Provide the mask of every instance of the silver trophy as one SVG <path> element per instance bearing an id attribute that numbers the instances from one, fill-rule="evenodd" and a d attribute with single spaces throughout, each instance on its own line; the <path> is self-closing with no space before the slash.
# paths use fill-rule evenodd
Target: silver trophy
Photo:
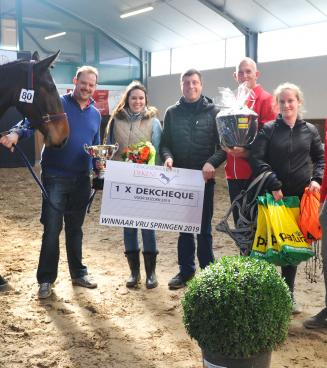
<path id="1" fill-rule="evenodd" d="M 119 148 L 118 142 L 113 145 L 95 145 L 89 146 L 86 144 L 84 144 L 84 149 L 87 154 L 93 158 L 95 158 L 98 164 L 97 166 L 96 164 L 98 171 L 98 178 L 100 179 L 104 179 L 106 164 L 106 160 L 111 160 Z"/>

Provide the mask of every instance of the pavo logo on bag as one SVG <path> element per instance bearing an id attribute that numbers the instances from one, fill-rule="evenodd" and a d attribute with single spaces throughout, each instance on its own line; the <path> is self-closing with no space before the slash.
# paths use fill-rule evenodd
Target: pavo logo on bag
<path id="1" fill-rule="evenodd" d="M 267 244 L 267 238 L 260 235 L 259 234 L 256 238 L 256 241 L 254 245 L 253 246 L 257 248 L 261 248 L 259 247 L 261 246 L 265 247 Z"/>
<path id="2" fill-rule="evenodd" d="M 297 231 L 296 232 L 291 234 L 285 233 L 279 233 L 278 235 L 281 241 L 285 242 L 286 241 L 294 243 L 302 243 L 306 244 L 306 240 L 302 233 Z M 267 245 L 267 237 L 262 234 L 258 234 L 255 239 L 254 247 L 259 248 L 260 248 L 260 246 L 266 247 Z M 278 241 L 275 235 L 274 234 L 270 234 L 270 242 L 272 246 L 277 245 Z"/>
<path id="3" fill-rule="evenodd" d="M 295 265 L 310 258 L 313 254 L 312 248 L 307 242 L 304 236 L 297 225 L 297 221 L 299 214 L 299 197 L 284 197 L 283 200 L 275 201 L 271 194 L 266 193 L 266 196 L 258 196 L 258 207 L 257 228 L 251 254 L 252 257 L 262 258 L 274 264 L 283 266 L 288 265 Z"/>
<path id="4" fill-rule="evenodd" d="M 290 234 L 286 233 L 279 233 L 279 236 L 283 242 L 285 241 L 289 241 L 293 243 L 306 243 L 306 240 L 302 233 L 300 231 L 296 231 L 296 232 Z"/>

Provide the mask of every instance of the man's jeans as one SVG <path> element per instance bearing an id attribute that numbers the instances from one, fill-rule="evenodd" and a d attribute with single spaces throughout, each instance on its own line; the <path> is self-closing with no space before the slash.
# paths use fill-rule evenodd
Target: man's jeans
<path id="1" fill-rule="evenodd" d="M 202 218 L 201 229 L 201 233 L 197 235 L 197 255 L 199 264 L 202 269 L 214 261 L 214 256 L 212 247 L 211 222 L 213 214 L 214 184 L 215 185 L 214 180 L 211 180 L 206 183 L 205 187 Z M 194 234 L 188 233 L 180 233 L 178 240 L 178 261 L 182 277 L 187 278 L 195 273 L 196 268 L 195 265 L 195 241 Z"/>
<path id="2" fill-rule="evenodd" d="M 55 207 L 54 209 L 47 200 L 43 199 L 41 218 L 41 222 L 44 226 L 44 231 L 42 239 L 42 244 L 37 273 L 37 279 L 39 283 L 49 282 L 53 283 L 57 277 L 59 257 L 59 236 L 63 226 L 63 219 L 65 223 L 66 249 L 70 274 L 72 278 L 76 278 L 81 277 L 87 274 L 87 268 L 82 263 L 82 240 L 83 236 L 82 227 L 85 218 L 86 208 L 90 195 L 90 179 L 88 176 L 72 177 L 62 177 L 52 176 L 42 178 L 43 184 L 48 194 L 50 201 Z"/>
<path id="3" fill-rule="evenodd" d="M 130 252 L 139 251 L 140 249 L 138 241 L 138 229 L 136 228 L 124 228 L 124 238 L 125 250 L 126 252 Z M 142 238 L 143 242 L 143 251 L 147 253 L 157 253 L 155 233 L 155 230 L 141 229 Z"/>

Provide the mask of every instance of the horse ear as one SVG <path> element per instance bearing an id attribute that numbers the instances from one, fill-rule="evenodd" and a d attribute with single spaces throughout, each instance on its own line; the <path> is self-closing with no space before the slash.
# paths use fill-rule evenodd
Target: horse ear
<path id="1" fill-rule="evenodd" d="M 39 53 L 36 51 L 35 51 L 32 56 L 32 60 L 39 61 L 40 60 Z"/>
<path id="2" fill-rule="evenodd" d="M 42 60 L 38 62 L 38 66 L 44 68 L 50 68 L 52 65 L 56 60 L 59 55 L 60 51 L 59 49 L 55 54 L 50 56 L 45 59 Z"/>

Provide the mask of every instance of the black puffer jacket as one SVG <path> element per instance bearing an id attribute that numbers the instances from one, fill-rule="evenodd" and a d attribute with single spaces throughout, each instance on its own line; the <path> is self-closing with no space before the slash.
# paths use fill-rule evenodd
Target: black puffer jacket
<path id="1" fill-rule="evenodd" d="M 318 132 L 314 125 L 302 120 L 297 120 L 292 130 L 280 116 L 276 121 L 266 123 L 260 131 L 257 136 L 251 147 L 249 163 L 252 167 L 255 176 L 265 171 L 270 170 L 275 174 L 271 176 L 267 189 L 271 191 L 281 189 L 284 195 L 288 196 L 293 195 L 302 196 L 305 188 L 313 179 L 321 184 L 324 167 L 324 152 L 321 140 Z"/>
<path id="2" fill-rule="evenodd" d="M 163 132 L 161 138 L 160 149 L 159 149 L 162 161 L 165 162 L 167 158 L 171 157 L 174 161 L 173 165 L 176 167 L 202 170 L 201 169 L 206 162 L 211 163 L 216 169 L 226 158 L 226 154 L 220 147 L 215 117 L 219 110 L 208 97 L 201 96 L 200 100 L 194 104 L 186 103 L 183 97 L 174 105 L 168 108 L 165 114 Z"/>

